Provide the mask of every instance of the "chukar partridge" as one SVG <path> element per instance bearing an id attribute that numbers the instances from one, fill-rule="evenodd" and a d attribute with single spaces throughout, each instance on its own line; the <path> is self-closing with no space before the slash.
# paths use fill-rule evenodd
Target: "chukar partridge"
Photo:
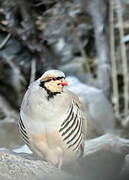
<path id="1" fill-rule="evenodd" d="M 64 73 L 58 70 L 48 70 L 37 80 L 32 83 L 29 87 L 27 91 L 24 96 L 20 112 L 19 129 L 23 139 L 29 146 L 33 152 L 34 152 L 42 158 L 53 164 L 58 165 L 59 169 L 61 167 L 63 162 L 64 164 L 75 160 L 83 155 L 85 134 L 86 130 L 86 120 L 83 115 L 82 107 L 79 101 L 79 98 L 70 91 L 63 87 L 69 84 L 65 81 L 65 77 Z"/>

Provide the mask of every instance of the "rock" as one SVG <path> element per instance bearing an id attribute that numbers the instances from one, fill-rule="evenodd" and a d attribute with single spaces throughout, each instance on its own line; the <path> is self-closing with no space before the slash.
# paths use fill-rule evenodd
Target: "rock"
<path id="1" fill-rule="evenodd" d="M 128 174 L 128 159 L 129 143 L 128 139 L 121 138 L 118 136 L 108 133 L 100 137 L 85 141 L 84 157 L 78 161 L 80 166 L 78 173 L 76 172 L 77 175 L 71 175 L 68 168 L 66 172 L 62 169 L 60 170 L 46 162 L 40 159 L 40 161 L 34 154 L 20 153 L 18 154 L 13 152 L 6 149 L 0 149 L 0 178 L 8 180 L 22 179 L 27 180 L 39 180 L 43 179 L 47 180 L 51 180 L 55 179 L 60 180 L 60 179 L 65 180 L 85 180 L 83 179 L 90 180 L 116 180 L 114 179 L 121 180 L 126 180 L 119 177 L 124 177 Z M 126 167 L 126 174 L 122 167 Z M 127 161 L 124 161 L 125 156 L 127 157 L 126 159 Z M 125 166 L 123 165 L 127 162 Z"/>
<path id="2" fill-rule="evenodd" d="M 85 108 L 88 106 L 90 117 L 93 125 L 97 128 L 99 132 L 103 134 L 105 132 L 114 128 L 115 118 L 112 109 L 111 105 L 107 99 L 104 95 L 102 91 L 94 87 L 92 87 L 81 82 L 75 77 L 71 77 L 71 76 L 66 78 L 69 84 L 68 89 L 75 93 L 75 94 L 79 96 L 81 102 L 84 104 Z"/>
<path id="3" fill-rule="evenodd" d="M 92 139 L 85 141 L 84 156 L 84 157 L 81 162 L 81 175 L 83 176 L 83 180 L 85 176 L 87 180 L 98 180 L 96 179 L 103 180 L 128 180 L 129 178 L 129 154 L 128 156 L 129 148 L 129 139 L 122 138 L 114 134 L 110 133 L 107 133 L 102 136 Z"/>
<path id="4" fill-rule="evenodd" d="M 29 156 L 24 157 L 24 153 L 23 155 L 19 155 L 15 153 L 13 153 L 7 150 L 3 150 L 5 151 L 0 151 L 0 177 L 2 177 L 2 179 L 10 180 L 14 179 L 12 180 L 18 179 L 18 180 L 22 179 L 27 180 L 42 180 L 40 179 L 51 180 L 56 179 L 58 180 L 60 179 L 67 180 L 65 179 L 69 180 L 73 179 L 72 176 L 60 170 L 44 161 L 37 160 L 33 160 L 33 157 Z M 74 178 L 77 180 L 75 176 Z"/>
<path id="5" fill-rule="evenodd" d="M 125 158 L 123 166 L 121 172 L 121 179 L 124 180 L 128 180 L 129 178 L 129 154 L 125 156 Z"/>
<path id="6" fill-rule="evenodd" d="M 20 134 L 17 127 L 17 123 L 15 122 L 7 122 L 1 121 L 0 124 L 0 148 L 14 148 L 18 147 L 23 144 L 24 144 L 24 143 L 20 137 Z"/>
<path id="7" fill-rule="evenodd" d="M 14 148 L 18 147 L 18 146 L 23 144 L 23 142 L 20 137 L 20 135 L 18 131 L 17 124 L 18 118 L 19 120 L 19 115 L 17 111 L 13 109 L 4 97 L 0 95 L 0 148 L 6 147 L 7 148 Z"/>
<path id="8" fill-rule="evenodd" d="M 17 148 L 13 148 L 12 151 L 17 153 L 21 153 L 32 154 L 32 152 L 29 147 L 25 144 Z"/>
<path id="9" fill-rule="evenodd" d="M 19 116 L 17 111 L 13 109 L 5 98 L 1 95 L 0 96 L 0 120 L 3 120 L 7 122 L 14 122 L 18 120 Z"/>
<path id="10" fill-rule="evenodd" d="M 82 57 L 77 57 L 75 58 L 71 61 L 70 62 L 60 66 L 59 69 L 63 71 L 66 75 L 67 76 L 75 76 L 81 80 L 83 81 L 87 81 L 88 80 L 88 76 L 85 71 L 84 65 L 86 62 L 84 58 Z"/>
<path id="11" fill-rule="evenodd" d="M 109 151 L 109 150 L 102 149 L 92 154 L 90 154 L 84 158 L 81 164 L 82 168 L 82 179 L 80 180 L 84 180 L 86 176 L 86 180 L 118 180 L 120 176 L 120 172 L 123 164 L 124 158 L 121 154 L 114 152 Z M 120 179 L 123 180 L 125 179 Z"/>

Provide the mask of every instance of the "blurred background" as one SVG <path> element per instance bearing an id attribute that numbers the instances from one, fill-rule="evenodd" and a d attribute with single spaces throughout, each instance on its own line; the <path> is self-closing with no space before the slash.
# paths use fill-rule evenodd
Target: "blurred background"
<path id="1" fill-rule="evenodd" d="M 102 136 L 108 132 L 112 132 L 118 136 L 127 140 L 129 137 L 129 0 L 42 0 L 0 0 L 0 148 L 16 149 L 25 144 L 20 138 L 17 128 L 17 122 L 19 118 L 19 110 L 23 96 L 29 84 L 42 75 L 47 69 L 60 69 L 66 74 L 69 84 L 68 88 L 80 97 L 80 99 L 89 110 L 90 117 L 88 139 L 91 139 Z M 123 167 L 129 167 L 129 162 L 128 153 L 126 153 L 126 165 L 122 162 L 125 162 L 125 156 L 122 155 L 123 159 L 116 158 L 116 155 L 104 155 L 96 160 L 96 156 L 89 159 L 90 165 L 86 168 L 93 167 L 94 161 L 97 163 L 102 159 L 102 166 L 97 172 L 93 175 L 89 175 L 89 180 L 99 177 L 98 180 L 113 179 L 118 178 L 118 174 L 122 171 L 122 177 L 124 180 L 125 174 L 129 175 Z M 106 175 L 101 177 L 96 175 L 99 171 L 100 175 L 102 168 L 108 169 Z M 103 165 L 107 162 L 107 158 L 112 166 L 105 167 Z M 112 174 L 111 178 L 107 174 Z M 114 167 L 115 171 L 111 171 Z"/>

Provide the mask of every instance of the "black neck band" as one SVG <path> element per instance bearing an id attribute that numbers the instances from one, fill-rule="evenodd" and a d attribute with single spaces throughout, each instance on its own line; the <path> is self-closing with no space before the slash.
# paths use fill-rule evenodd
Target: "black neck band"
<path id="1" fill-rule="evenodd" d="M 62 92 L 52 92 L 48 89 L 46 88 L 44 84 L 46 83 L 44 82 L 40 82 L 40 87 L 44 88 L 46 91 L 48 95 L 47 99 L 48 97 L 48 101 L 50 98 L 54 98 L 54 96 L 61 93 Z"/>

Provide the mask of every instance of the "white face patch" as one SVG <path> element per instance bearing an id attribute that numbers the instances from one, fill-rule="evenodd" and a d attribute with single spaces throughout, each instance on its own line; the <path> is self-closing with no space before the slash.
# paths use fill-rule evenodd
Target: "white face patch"
<path id="1" fill-rule="evenodd" d="M 64 87 L 61 85 L 59 85 L 60 81 L 58 80 L 54 81 L 50 81 L 45 83 L 45 87 L 49 90 L 54 93 L 55 92 L 62 92 Z"/>

